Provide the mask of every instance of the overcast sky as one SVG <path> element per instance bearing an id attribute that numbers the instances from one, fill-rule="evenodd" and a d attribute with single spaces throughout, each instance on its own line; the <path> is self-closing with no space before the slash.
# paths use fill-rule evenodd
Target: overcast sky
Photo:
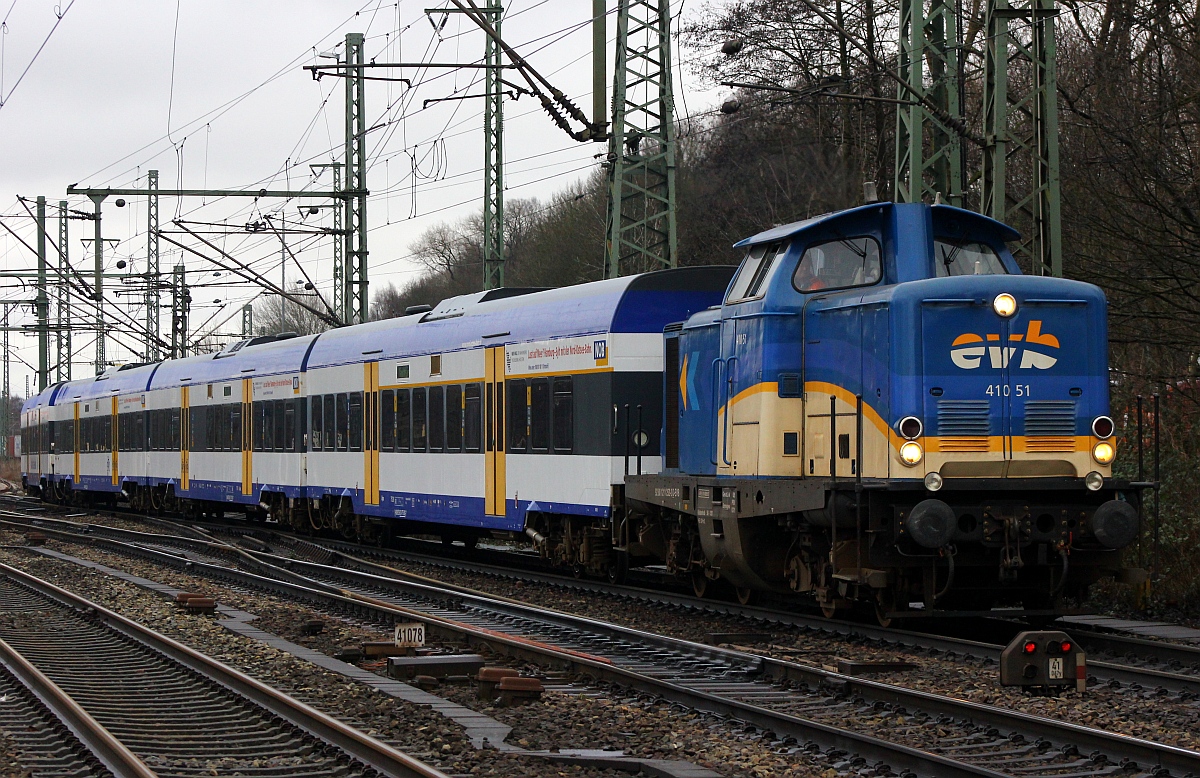
<path id="1" fill-rule="evenodd" d="M 314 182 L 310 164 L 341 160 L 344 90 L 340 79 L 314 80 L 302 66 L 333 61 L 319 55 L 339 51 L 347 32 L 364 32 L 368 60 L 470 62 L 482 56 L 484 35 L 458 13 L 437 33 L 423 9 L 452 5 L 444 0 L 348 2 L 211 0 L 0 0 L 4 21 L 0 49 L 0 217 L 32 246 L 36 231 L 17 198 L 46 195 L 53 216 L 62 198 L 74 208 L 91 212 L 90 200 L 65 195 L 67 185 L 144 188 L 147 170 L 158 169 L 161 188 L 329 188 L 330 172 Z M 458 100 L 422 107 L 426 99 L 480 93 L 482 71 L 446 70 L 421 74 L 408 69 L 402 74 L 419 82 L 411 93 L 400 83 L 368 82 L 366 104 L 369 133 L 369 271 L 372 290 L 410 279 L 418 270 L 406 257 L 416 236 L 439 221 L 456 220 L 479 210 L 482 196 L 482 100 Z M 503 36 L 590 115 L 591 109 L 591 0 L 508 0 Z M 507 198 L 544 197 L 593 171 L 604 145 L 575 142 L 553 124 L 532 98 L 505 103 Z M 212 266 L 190 256 L 185 261 L 193 291 L 192 327 L 238 332 L 240 309 L 258 290 L 228 283 Z M 243 227 L 267 214 L 292 222 L 302 219 L 297 201 L 161 199 L 161 225 L 175 218 Z M 104 203 L 107 271 L 145 271 L 145 199 L 129 196 L 126 208 Z M 279 283 L 281 246 L 277 236 L 245 233 L 209 239 Z M 298 237 L 288 241 L 327 299 L 331 274 L 331 242 Z M 703 90 L 685 66 L 677 71 L 677 115 L 705 110 L 721 95 Z M 36 354 L 32 336 L 13 332 L 12 392 L 21 395 Z M 90 275 L 92 222 L 70 220 L 70 255 L 73 266 Z M 0 266 L 9 271 L 33 269 L 36 258 L 9 233 L 0 229 Z M 74 376 L 92 375 L 93 336 L 75 333 Z M 18 279 L 5 278 L 0 300 L 30 300 L 33 294 Z M 106 280 L 106 306 L 119 306 L 139 295 L 118 295 L 124 285 L 116 278 Z M 161 270 L 180 262 L 181 252 L 163 241 Z M 134 354 L 109 340 L 108 358 L 134 362 Z M 34 322 L 26 306 L 13 309 L 12 325 Z M 286 271 L 290 288 L 301 275 L 290 259 Z M 703 8 L 703 0 L 689 0 L 684 15 Z M 325 211 L 305 223 L 330 225 Z M 137 346 L 136 336 L 117 334 L 118 342 Z M 57 238 L 57 219 L 47 225 L 52 244 Z M 162 330 L 169 334 L 169 315 L 162 316 Z"/>

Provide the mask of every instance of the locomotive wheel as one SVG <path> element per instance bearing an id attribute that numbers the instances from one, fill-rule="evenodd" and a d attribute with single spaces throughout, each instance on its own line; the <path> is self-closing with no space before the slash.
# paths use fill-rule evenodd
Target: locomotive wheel
<path id="1" fill-rule="evenodd" d="M 702 570 L 694 570 L 691 574 L 691 581 L 694 595 L 698 598 L 705 598 L 707 594 L 711 583 Z"/>
<path id="2" fill-rule="evenodd" d="M 615 585 L 624 584 L 627 578 L 629 566 L 629 552 L 618 550 L 613 551 L 613 558 L 610 562 L 607 568 L 607 575 L 609 582 Z"/>
<path id="3" fill-rule="evenodd" d="M 835 618 L 838 609 L 835 603 L 820 603 L 820 608 L 823 616 L 828 619 L 832 619 Z"/>
<path id="4" fill-rule="evenodd" d="M 877 592 L 874 606 L 875 616 L 879 625 L 884 628 L 890 628 L 895 620 L 887 615 L 895 610 L 895 595 L 893 591 L 889 589 L 882 589 Z"/>
<path id="5" fill-rule="evenodd" d="M 756 592 L 752 588 L 737 586 L 735 589 L 735 594 L 739 603 L 744 606 L 749 606 L 755 599 Z"/>

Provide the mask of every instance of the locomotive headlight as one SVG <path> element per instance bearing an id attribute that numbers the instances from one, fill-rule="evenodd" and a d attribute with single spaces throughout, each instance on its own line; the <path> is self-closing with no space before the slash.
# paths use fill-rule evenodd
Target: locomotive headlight
<path id="1" fill-rule="evenodd" d="M 921 436 L 923 429 L 921 421 L 914 416 L 907 416 L 898 423 L 897 427 L 901 435 L 905 438 L 911 440 L 915 439 Z"/>
<path id="2" fill-rule="evenodd" d="M 1113 420 L 1106 416 L 1099 416 L 1092 422 L 1092 430 L 1094 435 L 1099 438 L 1104 439 L 1110 438 L 1113 435 L 1115 427 Z"/>
<path id="3" fill-rule="evenodd" d="M 925 488 L 929 491 L 935 492 L 941 489 L 944 483 L 943 477 L 937 472 L 930 472 L 925 476 L 924 481 Z"/>
<path id="4" fill-rule="evenodd" d="M 1115 448 L 1112 443 L 1106 441 L 1102 441 L 1094 445 L 1092 452 L 1092 456 L 1099 464 L 1106 465 L 1110 464 L 1115 457 Z"/>
<path id="5" fill-rule="evenodd" d="M 1000 317 L 1007 318 L 1015 314 L 1017 307 L 1016 299 L 1010 294 L 1006 293 L 1002 293 L 995 298 L 993 302 L 993 309 Z"/>
<path id="6" fill-rule="evenodd" d="M 920 463 L 923 457 L 923 450 L 920 444 L 914 441 L 908 441 L 901 445 L 899 451 L 899 455 L 902 463 L 908 466 L 914 466 Z"/>
<path id="7" fill-rule="evenodd" d="M 1092 471 L 1085 476 L 1085 483 L 1087 488 L 1092 491 L 1097 491 L 1103 487 L 1104 479 L 1102 474 L 1096 471 Z"/>

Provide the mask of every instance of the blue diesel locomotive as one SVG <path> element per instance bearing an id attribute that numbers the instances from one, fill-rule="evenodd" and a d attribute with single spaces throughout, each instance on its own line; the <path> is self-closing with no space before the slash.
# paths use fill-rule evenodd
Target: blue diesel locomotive
<path id="1" fill-rule="evenodd" d="M 219 353 L 111 370 L 98 377 L 54 385 L 26 402 L 21 416 L 25 489 L 50 500 L 77 503 L 122 500 L 139 509 L 217 515 L 233 511 L 300 529 L 374 540 L 402 531 L 473 543 L 487 534 L 529 540 L 548 559 L 581 572 L 621 577 L 630 565 L 661 564 L 704 593 L 714 580 L 728 581 L 744 601 L 756 590 L 805 593 L 830 614 L 855 602 L 872 604 L 884 621 L 910 610 L 976 610 L 1009 602 L 1043 610 L 1119 568 L 1119 552 L 1139 531 L 1140 491 L 1110 476 L 1115 447 L 1108 403 L 1105 299 L 1094 285 L 1021 275 L 1005 244 L 1017 234 L 987 217 L 951 207 L 875 203 L 769 230 L 739 243 L 748 251 L 740 268 L 690 267 L 551 290 L 500 289 L 449 299 L 428 310 L 311 336 L 254 338 L 233 344 Z"/>
<path id="2" fill-rule="evenodd" d="M 664 352 L 667 381 L 662 473 L 628 478 L 617 538 L 633 557 L 658 558 L 693 577 L 698 592 L 716 577 L 730 581 L 743 599 L 759 588 L 811 593 L 828 615 L 855 602 L 872 603 L 884 622 L 909 610 L 979 610 L 1010 603 L 1033 610 L 1053 608 L 1060 594 L 1082 595 L 1089 584 L 1119 568 L 1119 554 L 1138 534 L 1140 490 L 1110 477 L 1115 448 L 1109 411 L 1105 298 L 1097 287 L 1076 281 L 1021 275 L 1005 243 L 1019 237 L 1013 230 L 984 216 L 952 207 L 877 203 L 768 230 L 740 243 L 748 252 L 722 303 L 667 329 Z"/>

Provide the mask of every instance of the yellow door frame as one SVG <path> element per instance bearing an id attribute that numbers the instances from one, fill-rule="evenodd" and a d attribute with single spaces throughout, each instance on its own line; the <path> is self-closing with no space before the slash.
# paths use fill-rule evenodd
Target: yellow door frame
<path id="1" fill-rule="evenodd" d="M 506 490 L 505 434 L 504 380 L 505 376 L 505 351 L 504 346 L 485 348 L 485 514 L 489 516 L 505 516 L 507 507 Z"/>

